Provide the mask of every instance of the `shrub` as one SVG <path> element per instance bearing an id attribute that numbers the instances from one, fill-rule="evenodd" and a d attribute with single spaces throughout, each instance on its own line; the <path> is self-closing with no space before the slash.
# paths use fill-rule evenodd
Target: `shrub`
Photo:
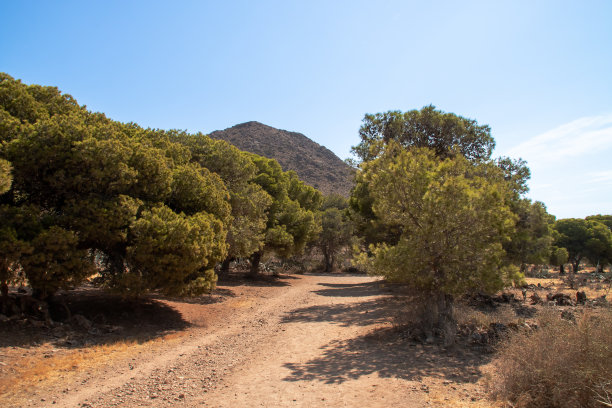
<path id="1" fill-rule="evenodd" d="M 518 332 L 500 345 L 497 358 L 493 362 L 494 371 L 490 375 L 488 381 L 489 390 L 494 397 L 508 401 L 515 407 L 593 407 L 610 406 L 612 395 L 612 311 L 606 310 L 596 314 L 585 312 L 578 316 L 575 321 L 561 319 L 560 315 L 552 312 L 545 313 L 539 318 L 539 330 Z"/>

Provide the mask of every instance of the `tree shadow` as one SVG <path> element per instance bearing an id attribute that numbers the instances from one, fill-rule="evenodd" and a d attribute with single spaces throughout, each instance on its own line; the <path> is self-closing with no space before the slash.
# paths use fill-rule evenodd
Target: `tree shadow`
<path id="1" fill-rule="evenodd" d="M 325 305 L 319 305 L 296 309 L 292 311 L 282 319 L 282 323 L 330 322 L 346 327 L 353 326 L 365 326 L 388 321 L 390 315 L 394 314 L 397 310 L 397 301 L 392 298 L 379 298 L 356 303 L 348 303 Z"/>
<path id="2" fill-rule="evenodd" d="M 352 284 L 319 283 L 319 285 L 328 288 L 314 291 L 317 294 L 321 296 L 338 297 L 357 297 L 380 296 L 381 290 L 383 286 L 380 281 L 373 281 L 371 282 L 367 282 Z"/>
<path id="3" fill-rule="evenodd" d="M 293 276 L 286 274 L 271 275 L 265 274 L 260 274 L 255 277 L 249 277 L 244 273 L 238 273 L 232 272 L 226 277 L 218 281 L 218 286 L 223 287 L 249 286 L 254 287 L 284 287 L 292 285 L 289 281 L 299 279 L 298 277 Z"/>
<path id="4" fill-rule="evenodd" d="M 465 345 L 458 345 L 454 348 L 445 350 L 436 345 L 426 345 L 407 342 L 395 329 L 382 329 L 366 335 L 347 340 L 331 342 L 321 348 L 322 354 L 318 357 L 304 363 L 285 363 L 284 367 L 292 371 L 283 381 L 311 381 L 315 380 L 329 384 L 338 384 L 376 373 L 381 378 L 395 378 L 413 381 L 419 381 L 424 377 L 442 378 L 459 383 L 475 382 L 483 375 L 480 368 L 490 360 L 490 355 L 484 354 Z"/>
<path id="5" fill-rule="evenodd" d="M 128 342 L 141 343 L 186 329 L 194 324 L 184 318 L 178 310 L 167 303 L 168 298 L 153 295 L 136 299 L 125 299 L 118 295 L 110 294 L 98 289 L 88 288 L 82 288 L 62 294 L 60 301 L 70 310 L 71 320 L 65 307 L 56 302 L 50 304 L 49 309 L 53 322 L 49 323 L 29 317 L 13 319 L 0 323 L 0 330 L 3 334 L 0 338 L 0 347 L 20 347 L 25 348 L 36 347 L 43 343 L 51 343 L 53 347 L 73 349 L 83 347 Z M 78 323 L 75 316 L 83 317 Z"/>
<path id="6" fill-rule="evenodd" d="M 232 290 L 227 288 L 217 287 L 211 293 L 193 297 L 173 297 L 158 295 L 151 295 L 150 298 L 158 300 L 167 300 L 176 302 L 180 302 L 189 304 L 208 305 L 212 304 L 221 303 L 228 298 L 232 298 L 237 296 Z"/>

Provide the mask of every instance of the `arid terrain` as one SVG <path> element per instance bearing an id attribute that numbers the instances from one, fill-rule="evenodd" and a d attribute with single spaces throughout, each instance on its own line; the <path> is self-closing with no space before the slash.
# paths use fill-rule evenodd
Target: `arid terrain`
<path id="1" fill-rule="evenodd" d="M 6 322 L 0 345 L 0 400 L 4 406 L 21 407 L 205 406 L 218 407 L 263 406 L 331 406 L 335 407 L 374 406 L 489 406 L 482 389 L 483 370 L 491 356 L 475 347 L 461 346 L 446 350 L 437 345 L 411 341 L 398 326 L 405 301 L 399 291 L 374 278 L 358 275 L 284 275 L 277 279 L 250 282 L 236 278 L 220 285 L 214 294 L 187 302 L 163 298 L 127 303 L 91 289 L 72 294 L 66 301 L 73 313 L 87 316 L 90 328 L 38 327 L 30 322 Z"/>

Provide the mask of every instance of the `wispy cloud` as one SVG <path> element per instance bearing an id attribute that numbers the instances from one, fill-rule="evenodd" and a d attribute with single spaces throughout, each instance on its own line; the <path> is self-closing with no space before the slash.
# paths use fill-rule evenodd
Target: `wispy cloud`
<path id="1" fill-rule="evenodd" d="M 612 147 L 612 114 L 606 115 L 580 118 L 536 136 L 514 147 L 507 152 L 510 157 L 522 157 L 531 163 L 556 161 L 601 151 Z"/>
<path id="2" fill-rule="evenodd" d="M 608 183 L 612 182 L 612 170 L 608 170 L 606 171 L 591 172 L 586 175 L 589 177 L 588 182 L 591 183 Z"/>

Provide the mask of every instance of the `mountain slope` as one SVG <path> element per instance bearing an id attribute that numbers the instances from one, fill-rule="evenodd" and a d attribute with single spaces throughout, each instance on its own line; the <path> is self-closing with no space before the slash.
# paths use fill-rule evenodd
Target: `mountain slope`
<path id="1" fill-rule="evenodd" d="M 284 170 L 294 170 L 303 181 L 317 188 L 325 194 L 336 193 L 348 197 L 353 184 L 353 170 L 344 162 L 328 149 L 314 142 L 302 134 L 278 129 L 253 121 L 237 125 L 221 131 L 215 131 L 210 134 L 211 137 L 228 141 L 240 149 L 258 154 L 265 157 L 276 159 Z"/>

